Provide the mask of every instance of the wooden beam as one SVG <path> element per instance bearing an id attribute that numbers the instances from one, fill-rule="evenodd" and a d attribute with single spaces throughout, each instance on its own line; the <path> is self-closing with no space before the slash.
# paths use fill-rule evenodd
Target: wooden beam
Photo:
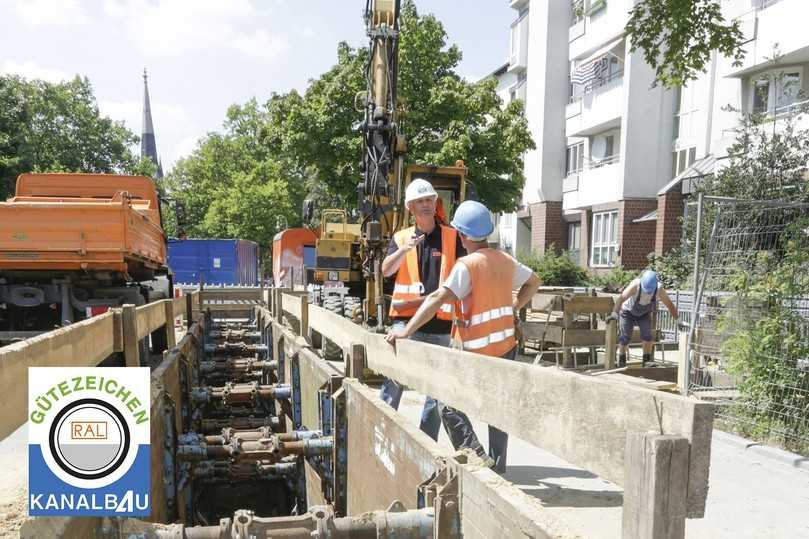
<path id="1" fill-rule="evenodd" d="M 235 288 L 207 288 L 204 292 L 204 299 L 205 303 L 213 301 L 232 301 L 236 300 L 245 301 L 260 302 L 262 298 L 261 291 L 258 287 L 253 289 Z"/>
<path id="2" fill-rule="evenodd" d="M 686 438 L 678 436 L 668 436 L 651 433 L 628 433 L 626 444 L 626 455 L 635 464 L 626 468 L 626 477 L 624 481 L 624 491 L 622 521 L 622 539 L 681 539 L 685 537 L 686 495 L 688 482 L 689 444 Z"/>
<path id="3" fill-rule="evenodd" d="M 626 432 L 643 432 L 655 430 L 686 437 L 691 443 L 689 478 L 689 516 L 703 515 L 707 490 L 714 408 L 712 404 L 630 385 L 553 369 L 542 369 L 523 363 L 508 361 L 406 340 L 397 341 L 396 351 L 379 335 L 362 332 L 369 368 L 465 412 L 470 416 L 486 422 L 618 484 L 624 481 Z M 508 403 L 508 406 L 492 406 L 491 402 Z"/>
<path id="4" fill-rule="evenodd" d="M 308 321 L 308 295 L 301 295 L 299 298 L 299 313 L 300 313 L 298 318 L 300 323 L 299 326 L 299 335 L 305 338 L 309 337 L 308 336 L 308 330 L 309 326 Z"/>
<path id="5" fill-rule="evenodd" d="M 283 311 L 288 313 L 295 317 L 296 319 L 300 320 L 301 314 L 301 303 L 300 298 L 296 296 L 288 293 L 282 293 L 282 307 Z"/>
<path id="6" fill-rule="evenodd" d="M 358 340 L 358 332 L 365 332 L 362 328 L 347 318 L 342 317 L 323 308 L 313 305 L 308 305 L 308 319 L 309 327 L 313 329 L 336 344 L 338 346 L 344 349 L 349 347 Z"/>
<path id="7" fill-rule="evenodd" d="M 561 296 L 557 294 L 536 293 L 531 300 L 531 309 L 546 312 L 561 310 L 562 306 Z"/>
<path id="8" fill-rule="evenodd" d="M 175 329 L 174 324 L 175 320 L 174 313 L 174 301 L 168 300 L 164 302 L 165 314 L 165 327 L 167 347 L 169 349 L 173 348 L 176 344 Z"/>
<path id="9" fill-rule="evenodd" d="M 95 366 L 114 353 L 114 312 L 108 312 L 74 324 L 48 332 L 38 336 L 0 348 L 0 393 L 3 397 L 3 412 L 0 416 L 0 439 L 3 439 L 27 421 L 28 385 L 28 367 L 78 367 Z"/>
<path id="10" fill-rule="evenodd" d="M 122 327 L 125 365 L 128 367 L 135 367 L 140 366 L 140 362 L 138 340 L 139 342 L 137 319 L 135 306 L 130 304 L 125 304 L 122 308 Z"/>
<path id="11" fill-rule="evenodd" d="M 159 328 L 166 324 L 166 307 L 163 305 L 171 300 L 161 300 L 140 306 L 136 308 L 136 316 L 137 338 L 139 340 L 144 338 Z"/>
<path id="12" fill-rule="evenodd" d="M 608 297 L 580 296 L 575 296 L 564 300 L 564 312 L 572 313 L 591 314 L 609 314 L 612 310 L 614 306 L 614 302 L 612 298 Z"/>

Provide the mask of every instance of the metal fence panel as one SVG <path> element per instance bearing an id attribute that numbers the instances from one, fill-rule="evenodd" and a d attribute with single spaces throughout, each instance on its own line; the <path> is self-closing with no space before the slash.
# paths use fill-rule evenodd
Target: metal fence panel
<path id="1" fill-rule="evenodd" d="M 770 441 L 801 452 L 809 451 L 809 205 L 803 204 L 742 201 L 705 197 L 702 228 L 696 232 L 702 236 L 702 248 L 695 257 L 698 274 L 696 297 L 690 297 L 691 310 L 681 309 L 695 316 L 689 321 L 689 391 L 702 398 L 714 400 L 720 405 L 717 417 L 718 424 L 760 441 Z"/>

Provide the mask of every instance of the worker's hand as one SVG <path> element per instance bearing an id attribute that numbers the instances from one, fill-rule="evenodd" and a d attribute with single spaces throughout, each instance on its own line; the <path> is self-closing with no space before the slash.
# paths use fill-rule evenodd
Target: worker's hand
<path id="1" fill-rule="evenodd" d="M 401 248 L 404 252 L 408 252 L 414 248 L 424 240 L 426 234 L 422 234 L 419 236 L 414 235 L 407 239 Z"/>
<path id="2" fill-rule="evenodd" d="M 396 339 L 403 339 L 409 336 L 405 328 L 394 328 L 389 331 L 385 337 L 386 342 L 390 344 L 395 346 Z"/>
<path id="3" fill-rule="evenodd" d="M 617 322 L 619 319 L 619 314 L 613 311 L 606 317 L 606 322 L 613 321 L 613 320 Z"/>

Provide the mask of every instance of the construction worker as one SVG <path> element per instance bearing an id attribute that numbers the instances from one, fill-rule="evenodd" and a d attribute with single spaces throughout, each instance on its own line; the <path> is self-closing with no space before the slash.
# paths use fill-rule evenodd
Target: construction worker
<path id="1" fill-rule="evenodd" d="M 489 210 L 479 202 L 465 201 L 457 209 L 451 224 L 458 232 L 467 255 L 458 259 L 457 263 L 440 288 L 427 296 L 418 310 L 404 327 L 394 327 L 385 338 L 391 345 L 397 339 L 410 337 L 432 318 L 445 304 L 459 302 L 460 309 L 456 316 L 452 335 L 455 345 L 467 351 L 507 359 L 514 359 L 516 354 L 515 316 L 524 305 L 528 303 L 540 285 L 540 279 L 532 270 L 507 254 L 489 247 L 486 239 L 494 229 Z M 489 457 L 494 460 L 493 470 L 502 474 L 506 469 L 508 434 L 489 425 Z M 444 417 L 446 426 L 460 426 L 447 431 L 456 433 L 468 429 L 467 436 L 475 436 L 470 425 L 452 425 L 452 420 Z M 519 290 L 514 299 L 512 290 Z"/>
<path id="2" fill-rule="evenodd" d="M 658 298 L 664 305 L 675 320 L 678 316 L 678 310 L 672 302 L 664 288 L 660 288 L 656 272 L 649 270 L 645 270 L 640 277 L 633 279 L 623 290 L 616 302 L 613 311 L 607 319 L 619 321 L 619 346 L 618 367 L 626 367 L 628 346 L 635 325 L 639 326 L 643 350 L 643 365 L 652 360 L 652 353 L 654 344 L 651 323 L 651 314 L 656 310 Z"/>
<path id="3" fill-rule="evenodd" d="M 424 300 L 426 294 L 435 291 L 449 274 L 455 263 L 457 256 L 466 254 L 454 229 L 441 223 L 437 211 L 438 194 L 430 183 L 422 179 L 415 179 L 406 187 L 405 200 L 408 211 L 415 217 L 415 226 L 401 230 L 394 235 L 382 265 L 382 272 L 385 277 L 396 275 L 389 316 L 395 328 L 403 328 L 415 313 Z M 452 321 L 452 305 L 447 303 L 416 332 L 411 335 L 412 340 L 443 346 L 449 346 Z M 427 395 L 421 417 L 420 429 L 437 441 L 442 418 L 441 409 L 444 405 Z M 379 397 L 398 410 L 403 390 L 402 386 L 389 378 L 383 382 Z"/>

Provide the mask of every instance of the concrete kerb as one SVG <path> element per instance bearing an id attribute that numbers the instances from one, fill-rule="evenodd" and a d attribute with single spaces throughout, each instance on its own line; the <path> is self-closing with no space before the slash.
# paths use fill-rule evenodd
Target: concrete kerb
<path id="1" fill-rule="evenodd" d="M 717 430 L 713 430 L 713 438 L 736 448 L 742 451 L 749 452 L 773 462 L 809 473 L 809 457 L 805 457 L 801 455 L 770 446 L 765 445 L 761 442 L 757 442 L 729 433 Z"/>

